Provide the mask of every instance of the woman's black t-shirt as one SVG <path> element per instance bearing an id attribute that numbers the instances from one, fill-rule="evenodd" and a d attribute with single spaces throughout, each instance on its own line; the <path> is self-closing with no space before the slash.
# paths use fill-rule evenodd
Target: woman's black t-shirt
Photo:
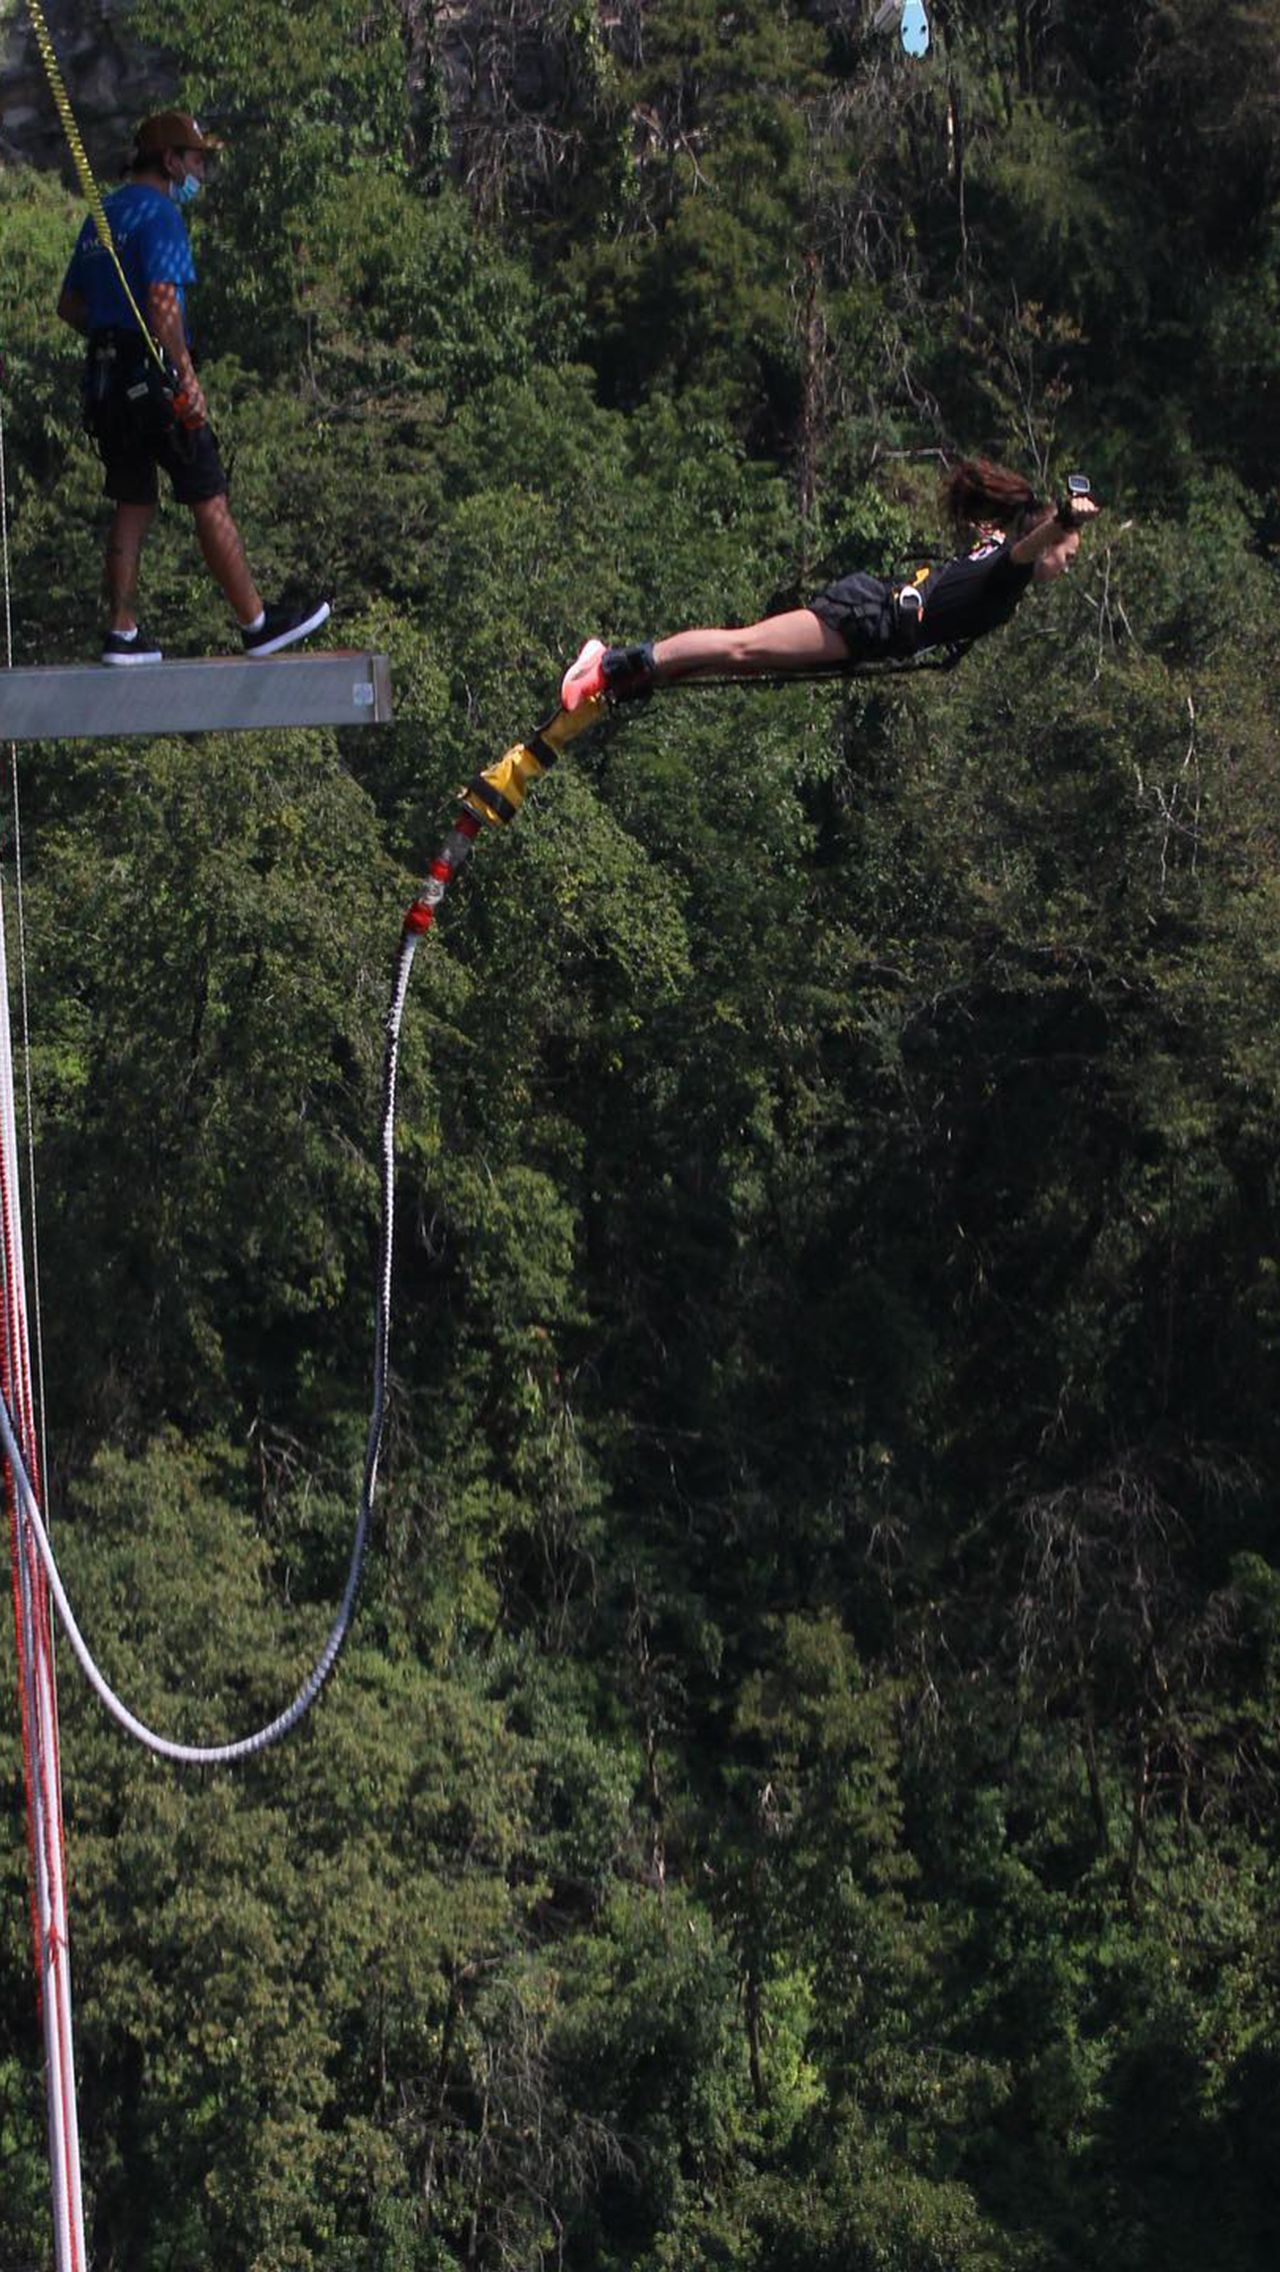
<path id="1" fill-rule="evenodd" d="M 970 641 L 1000 626 L 1012 615 L 1032 578 L 1032 566 L 1013 562 L 1008 539 L 992 535 L 969 553 L 938 564 L 915 588 L 924 603 L 919 629 L 894 598 L 900 587 L 863 572 L 849 573 L 809 601 L 809 610 L 842 637 L 854 662 L 902 657 L 931 648 Z"/>
<path id="2" fill-rule="evenodd" d="M 979 544 L 973 551 L 938 565 L 921 585 L 923 609 L 919 649 L 971 640 L 999 627 L 1011 617 L 1032 580 L 1033 566 L 1013 561 L 1009 539 L 993 537 Z"/>

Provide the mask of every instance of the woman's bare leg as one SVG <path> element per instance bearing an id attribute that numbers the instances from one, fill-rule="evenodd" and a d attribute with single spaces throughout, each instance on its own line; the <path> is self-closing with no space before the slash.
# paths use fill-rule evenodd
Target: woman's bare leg
<path id="1" fill-rule="evenodd" d="M 686 630 L 654 643 L 654 683 L 660 685 L 707 673 L 748 676 L 846 663 L 850 652 L 845 639 L 807 608 L 771 616 L 744 628 L 701 628 Z"/>

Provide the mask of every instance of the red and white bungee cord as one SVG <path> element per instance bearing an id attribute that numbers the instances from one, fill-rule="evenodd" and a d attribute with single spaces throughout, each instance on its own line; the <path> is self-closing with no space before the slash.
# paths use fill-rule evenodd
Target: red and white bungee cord
<path id="1" fill-rule="evenodd" d="M 49 1592 L 41 1559 L 12 1461 L 5 1461 L 5 1493 L 9 1512 L 30 1866 L 34 1958 L 46 2064 L 47 2123 L 57 2272 L 83 2272 L 85 2257 L 72 2020 L 72 2005 L 55 1671 Z M 39 1471 L 30 1368 L 7 977 L 0 903 L 0 1250 L 3 1256 L 3 1286 L 0 1290 L 0 1390 L 18 1431 L 30 1493 L 36 1497 Z"/>
<path id="2" fill-rule="evenodd" d="M 84 2272 L 85 2252 L 77 2106 L 55 1665 L 48 1592 L 11 1463 L 4 1464 L 4 1489 L 10 1523 L 12 1575 L 29 1851 L 33 1953 L 45 2054 L 47 2128 L 56 2272 Z M 0 894 L 0 1397 L 21 1433 L 28 1473 L 39 1479 L 40 1465 L 30 1362 L 3 901 Z M 0 406 L 0 561 L 3 567 L 4 661 L 12 668 L 13 648 L 4 426 Z M 19 946 L 23 941 L 21 898 L 21 836 L 17 805 L 16 750 L 11 743 Z M 25 1018 L 25 960 L 22 995 Z"/>

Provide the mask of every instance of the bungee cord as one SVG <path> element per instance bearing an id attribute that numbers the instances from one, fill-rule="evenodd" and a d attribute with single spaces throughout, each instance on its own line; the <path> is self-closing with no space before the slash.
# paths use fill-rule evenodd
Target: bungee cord
<path id="1" fill-rule="evenodd" d="M 381 1133 L 381 1215 L 376 1294 L 372 1395 L 358 1512 L 343 1593 L 324 1645 L 293 1699 L 266 1724 L 243 1736 L 212 1744 L 184 1743 L 151 1727 L 122 1700 L 103 1673 L 75 1617 L 57 1562 L 12 1412 L 0 1394 L 0 1438 L 54 1607 L 81 1671 L 102 1705 L 125 1732 L 153 1754 L 184 1766 L 230 1766 L 258 1755 L 282 1741 L 309 1712 L 339 1661 L 351 1629 L 367 1554 L 386 1412 L 392 1295 L 395 1125 L 399 1042 L 411 971 L 418 944 L 434 923 L 445 894 L 485 825 L 504 825 L 518 813 L 530 784 L 556 762 L 561 748 L 604 716 L 606 703 L 595 698 L 571 714 L 562 710 L 469 783 L 459 812 L 404 919 L 385 1021 Z M 40 0 L 27 3 L 42 61 L 97 233 L 113 264 L 144 339 L 158 360 L 159 351 L 131 294 L 71 106 Z M 687 687 L 773 686 L 854 676 L 897 676 L 921 668 L 951 668 L 961 653 L 949 649 L 860 668 L 817 666 L 803 672 L 736 677 L 718 674 L 679 683 Z M 28 1048 L 28 1121 L 34 1218 L 34 1177 Z M 11 661 L 6 522 L 5 609 Z M 23 1030 L 26 1037 L 26 954 L 22 957 Z M 0 513 L 3 508 L 3 458 L 0 446 Z"/>
<path id="2" fill-rule="evenodd" d="M 597 721 L 605 705 L 593 700 L 572 716 L 562 711 L 476 777 L 462 793 L 461 809 L 404 918 L 385 1020 L 381 1128 L 381 1201 L 372 1397 L 359 1508 L 343 1595 L 325 1644 L 292 1701 L 267 1724 L 243 1736 L 218 1744 L 188 1744 L 160 1733 L 140 1718 L 119 1696 L 101 1670 L 81 1630 L 63 1582 L 7 1400 L 0 1394 L 0 1438 L 56 1612 L 85 1679 L 108 1713 L 127 1734 L 152 1753 L 183 1766 L 230 1766 L 258 1755 L 283 1740 L 310 1710 L 333 1672 L 350 1632 L 365 1565 L 386 1413 L 393 1272 L 396 1113 L 399 1043 L 411 972 L 418 945 L 434 923 L 447 889 L 485 825 L 502 825 L 516 816 L 531 783 L 555 763 L 561 747 Z"/>
<path id="3" fill-rule="evenodd" d="M 571 714 L 562 710 L 474 779 L 462 794 L 462 807 L 404 918 L 385 1023 L 381 1136 L 381 1202 L 372 1393 L 359 1506 L 344 1590 L 324 1646 L 294 1697 L 270 1722 L 241 1737 L 214 1744 L 187 1744 L 151 1728 L 121 1699 L 99 1667 L 73 1613 L 7 1398 L 0 1393 L 0 1438 L 54 1606 L 81 1670 L 100 1702 L 126 1733 L 156 1755 L 183 1765 L 226 1766 L 252 1758 L 284 1739 L 307 1714 L 332 1674 L 350 1633 L 367 1553 L 386 1412 L 393 1267 L 394 1157 L 399 1040 L 416 947 L 434 923 L 446 892 L 486 824 L 503 825 L 515 817 L 532 782 L 553 765 L 565 744 L 600 720 L 608 705 L 596 697 Z M 148 348 L 158 362 L 163 359 L 129 287 L 71 105 L 40 0 L 26 0 L 35 38 L 86 202 Z M 892 658 L 867 666 L 816 666 L 800 672 L 708 676 L 678 683 L 686 688 L 775 687 L 800 681 L 903 675 L 915 670 L 953 668 L 964 649 L 947 648 L 920 657 Z M 0 429 L 0 519 L 4 519 L 6 636 L 12 661 L 2 441 Z M 22 1003 L 26 1039 L 25 953 L 22 960 Z M 28 1140 L 31 1145 L 30 1072 L 28 1048 Z"/>
<path id="4" fill-rule="evenodd" d="M 183 1765 L 230 1765 L 254 1756 L 285 1738 L 311 1707 L 331 1673 L 349 1630 L 360 1580 L 368 1522 L 368 1501 L 362 1503 L 355 1547 L 340 1610 L 320 1657 L 290 1705 L 267 1725 L 240 1739 L 217 1745 L 186 1744 L 164 1736 L 146 1724 L 120 1698 L 100 1670 L 75 1618 L 21 1453 L 7 1402 L 0 1396 L 0 1436 L 57 1614 L 85 1679 L 113 1719 L 142 1746 L 157 1755 Z"/>
<path id="5" fill-rule="evenodd" d="M 411 958 L 401 950 L 386 1028 L 387 1042 L 384 1064 L 383 1211 L 375 1334 L 374 1389 L 359 1510 L 345 1586 L 337 1614 L 318 1658 L 290 1703 L 268 1723 L 247 1735 L 219 1744 L 188 1744 L 165 1735 L 148 1725 L 122 1700 L 100 1669 L 72 1610 L 6 1400 L 0 1394 L 0 1438 L 60 1623 L 89 1686 L 118 1725 L 151 1753 L 182 1765 L 227 1766 L 252 1758 L 283 1740 L 310 1710 L 330 1676 L 348 1637 L 363 1573 L 385 1414 L 391 1271 L 391 1219 L 396 1071 L 399 1031 Z"/>
<path id="6" fill-rule="evenodd" d="M 84 1676 L 106 1710 L 128 1735 L 156 1755 L 183 1765 L 227 1766 L 252 1758 L 283 1740 L 310 1710 L 333 1671 L 350 1632 L 365 1562 L 385 1417 L 392 1274 L 392 1231 L 394 1192 L 394 1136 L 399 1038 L 417 934 L 406 931 L 402 936 L 385 1024 L 382 1132 L 382 1205 L 375 1335 L 373 1394 L 359 1510 L 343 1596 L 323 1649 L 291 1702 L 271 1721 L 248 1735 L 220 1744 L 190 1744 L 165 1736 L 145 1723 L 117 1694 L 99 1667 L 77 1621 L 59 1571 L 34 1488 L 26 1468 L 13 1419 L 4 1398 L 0 1395 L 0 1435 L 60 1622 Z"/>
<path id="7" fill-rule="evenodd" d="M 27 962 L 22 831 L 17 743 L 9 741 L 10 797 L 14 836 L 14 869 L 20 1000 L 20 1027 L 23 1057 L 27 1182 L 29 1199 L 32 1289 L 34 1309 L 35 1398 L 42 1473 L 47 1471 L 42 1316 L 37 1222 L 34 1112 Z M 3 395 L 4 370 L 0 364 L 0 556 L 3 568 L 4 664 L 10 670 L 14 662 L 8 502 Z"/>
<path id="8" fill-rule="evenodd" d="M 392 1301 L 396 1117 L 399 1045 L 411 973 L 418 946 L 434 924 L 446 894 L 486 825 L 503 826 L 517 816 L 531 785 L 554 765 L 563 747 L 602 720 L 612 706 L 605 697 L 593 697 L 571 714 L 563 709 L 475 777 L 461 794 L 460 808 L 403 920 L 385 1019 L 381 1127 L 381 1213 L 377 1270 L 372 1395 L 359 1506 L 344 1591 L 324 1646 L 292 1700 L 266 1724 L 243 1736 L 212 1745 L 181 1742 L 152 1728 L 123 1701 L 102 1672 L 73 1612 L 19 1441 L 19 1429 L 4 1397 L 0 1394 L 0 1437 L 58 1617 L 84 1677 L 108 1713 L 127 1734 L 154 1754 L 184 1766 L 230 1766 L 258 1755 L 286 1738 L 311 1709 L 334 1670 L 349 1636 L 366 1560 L 386 1414 Z M 914 668 L 952 668 L 962 651 L 946 648 L 931 658 L 870 667 L 817 667 L 806 672 L 683 680 L 676 687 L 751 686 L 855 677 L 898 676 Z"/>
<path id="9" fill-rule="evenodd" d="M 433 925 L 447 891 L 486 825 L 504 825 L 516 816 L 532 783 L 554 765 L 564 745 L 601 721 L 612 705 L 595 696 L 571 714 L 563 709 L 475 777 L 461 795 L 461 808 L 404 917 L 385 1019 L 381 1127 L 381 1212 L 376 1290 L 372 1396 L 358 1511 L 343 1595 L 323 1647 L 291 1701 L 268 1722 L 247 1734 L 218 1743 L 185 1743 L 150 1726 L 118 1695 L 98 1664 L 77 1620 L 60 1573 L 12 1411 L 0 1393 L 0 1438 L 52 1601 L 79 1667 L 99 1701 L 124 1732 L 153 1754 L 183 1766 L 231 1766 L 259 1755 L 286 1738 L 309 1712 L 335 1669 L 351 1629 L 365 1566 L 386 1414 L 392 1293 L 396 1114 L 399 1042 L 416 947 Z M 965 647 L 954 645 L 919 656 L 858 665 L 817 665 L 800 672 L 702 676 L 672 683 L 677 691 L 735 687 L 770 688 L 797 682 L 906 676 L 923 669 L 951 669 L 961 658 Z M 3 458 L 0 450 L 0 519 L 3 515 Z M 6 549 L 6 617 L 9 609 Z"/>
<path id="10" fill-rule="evenodd" d="M 394 1161 L 398 1052 L 405 1003 L 416 948 L 434 922 L 445 892 L 485 824 L 504 824 L 518 812 L 530 783 L 554 764 L 563 745 L 597 721 L 605 705 L 600 701 L 585 703 L 573 717 L 562 711 L 474 779 L 462 796 L 462 808 L 404 919 L 385 1021 L 381 1139 L 381 1204 L 372 1395 L 359 1507 L 343 1594 L 324 1646 L 291 1702 L 267 1724 L 243 1736 L 218 1744 L 188 1744 L 154 1730 L 126 1704 L 103 1674 L 81 1630 L 62 1580 L 19 1434 L 31 1440 L 0 1392 L 0 1436 L 19 1503 L 52 1601 L 82 1673 L 108 1713 L 128 1735 L 158 1756 L 182 1765 L 227 1766 L 252 1758 L 283 1740 L 309 1711 L 332 1674 L 348 1638 L 363 1576 L 386 1413 L 393 1264 Z M 41 0 L 26 0 L 34 35 L 86 202 L 149 351 L 163 369 L 163 358 L 129 287 L 68 95 Z M 0 518 L 3 522 L 6 636 L 12 661 L 7 535 L 0 428 Z M 28 1136 L 31 1143 L 30 1069 L 28 1048 Z M 22 991 L 25 1037 L 26 987 L 24 958 Z M 48 1473 L 41 1440 L 39 1470 Z"/>

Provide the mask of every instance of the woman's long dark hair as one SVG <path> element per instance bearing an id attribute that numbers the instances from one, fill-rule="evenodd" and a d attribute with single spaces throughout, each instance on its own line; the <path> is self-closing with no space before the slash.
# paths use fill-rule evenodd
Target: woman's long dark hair
<path id="1" fill-rule="evenodd" d="M 952 471 L 943 485 L 943 507 L 959 531 L 993 522 L 1013 537 L 1019 534 L 1045 511 L 1030 483 L 1021 475 L 985 459 L 962 460 Z"/>

